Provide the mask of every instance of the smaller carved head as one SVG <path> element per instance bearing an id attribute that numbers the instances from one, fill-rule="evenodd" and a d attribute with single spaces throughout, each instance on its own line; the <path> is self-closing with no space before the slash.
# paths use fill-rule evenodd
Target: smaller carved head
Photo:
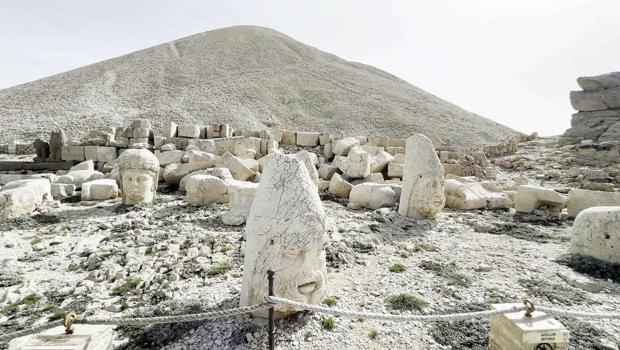
<path id="1" fill-rule="evenodd" d="M 159 162 L 156 156 L 148 150 L 142 149 L 129 149 L 122 153 L 118 160 L 119 170 L 121 178 L 121 183 L 123 203 L 128 204 L 134 204 L 151 203 L 153 202 L 158 181 L 159 166 Z"/>

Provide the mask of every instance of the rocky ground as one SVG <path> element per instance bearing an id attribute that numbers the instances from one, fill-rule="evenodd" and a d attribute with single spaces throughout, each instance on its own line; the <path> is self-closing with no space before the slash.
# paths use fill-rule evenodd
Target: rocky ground
<path id="1" fill-rule="evenodd" d="M 242 227 L 224 226 L 218 218 L 228 206 L 191 207 L 177 191 L 161 187 L 156 205 L 140 207 L 125 207 L 120 201 L 60 203 L 30 217 L 0 224 L 0 332 L 4 333 L 63 317 L 64 311 L 73 310 L 85 315 L 129 316 L 194 312 L 237 307 L 241 282 L 244 243 Z M 564 218 L 553 220 L 516 216 L 510 211 L 443 211 L 435 221 L 413 221 L 402 218 L 392 209 L 351 211 L 339 201 L 324 196 L 325 207 L 330 220 L 330 243 L 328 250 L 329 297 L 323 302 L 333 307 L 382 313 L 423 314 L 482 310 L 497 302 L 517 302 L 526 295 L 536 303 L 585 311 L 617 312 L 620 307 L 620 269 L 616 266 L 602 266 L 568 256 L 571 221 Z M 398 323 L 302 313 L 277 322 L 277 349 L 484 349 L 488 343 L 489 321 L 417 323 Z M 142 328 L 117 327 L 116 349 L 264 349 L 268 346 L 265 321 L 245 315 L 226 319 Z M 524 144 L 516 155 L 497 160 L 499 182 L 513 181 L 521 176 L 561 191 L 580 182 L 565 174 L 579 162 L 571 157 L 571 149 L 558 147 L 556 139 L 543 139 Z M 620 342 L 620 322 L 560 319 L 571 331 L 571 349 L 617 349 Z M 606 170 L 608 182 L 613 182 L 615 168 L 591 165 L 592 169 Z M 406 294 L 395 301 L 391 297 Z"/>

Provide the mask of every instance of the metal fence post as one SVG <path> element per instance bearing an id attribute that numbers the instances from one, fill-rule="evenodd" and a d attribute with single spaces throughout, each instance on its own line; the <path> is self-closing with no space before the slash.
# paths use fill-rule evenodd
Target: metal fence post
<path id="1" fill-rule="evenodd" d="M 268 311 L 269 312 L 268 316 L 269 320 L 268 328 L 269 336 L 268 340 L 269 346 L 269 350 L 274 350 L 274 312 L 275 312 L 273 304 Z M 274 273 L 271 269 L 267 271 L 268 279 L 268 292 L 269 296 L 274 296 L 273 286 L 273 282 Z"/>

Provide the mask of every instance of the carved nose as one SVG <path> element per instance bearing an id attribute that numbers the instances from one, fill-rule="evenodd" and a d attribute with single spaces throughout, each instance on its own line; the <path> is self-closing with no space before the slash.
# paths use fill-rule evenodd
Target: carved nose
<path id="1" fill-rule="evenodd" d="M 302 294 L 309 294 L 313 292 L 316 288 L 316 283 L 314 282 L 310 282 L 308 283 L 303 284 L 299 286 L 298 287 L 298 291 Z"/>

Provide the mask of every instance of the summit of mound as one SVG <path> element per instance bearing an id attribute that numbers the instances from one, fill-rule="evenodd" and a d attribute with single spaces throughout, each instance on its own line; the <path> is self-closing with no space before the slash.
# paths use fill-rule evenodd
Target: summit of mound
<path id="1" fill-rule="evenodd" d="M 63 128 L 71 138 L 81 137 L 91 129 L 118 125 L 129 119 L 148 118 L 157 127 L 170 120 L 180 123 L 226 123 L 237 129 L 259 129 L 270 128 L 309 131 L 343 131 L 349 134 L 403 137 L 415 132 L 427 135 L 437 144 L 462 145 L 478 145 L 498 142 L 516 134 L 514 130 L 456 106 L 388 73 L 367 65 L 347 61 L 299 42 L 275 30 L 253 26 L 237 26 L 202 33 L 156 46 L 0 91 L 0 143 L 13 136 L 24 139 L 44 135 L 56 128 Z"/>

